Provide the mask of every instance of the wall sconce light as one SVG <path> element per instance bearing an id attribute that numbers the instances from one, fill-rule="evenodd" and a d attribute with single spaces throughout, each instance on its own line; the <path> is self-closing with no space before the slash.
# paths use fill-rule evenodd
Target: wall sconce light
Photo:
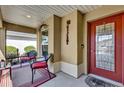
<path id="1" fill-rule="evenodd" d="M 49 26 L 46 24 L 42 24 L 39 29 L 39 31 L 42 31 L 42 29 L 45 29 Z"/>
<path id="2" fill-rule="evenodd" d="M 84 44 L 81 44 L 81 48 L 84 48 Z"/>

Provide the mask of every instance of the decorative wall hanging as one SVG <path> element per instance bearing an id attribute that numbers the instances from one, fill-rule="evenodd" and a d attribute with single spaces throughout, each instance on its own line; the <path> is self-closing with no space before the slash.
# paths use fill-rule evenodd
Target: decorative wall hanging
<path id="1" fill-rule="evenodd" d="M 67 20 L 66 24 L 67 22 L 67 28 L 66 39 L 66 43 L 68 46 L 69 42 L 69 24 L 72 22 L 69 20 Z"/>

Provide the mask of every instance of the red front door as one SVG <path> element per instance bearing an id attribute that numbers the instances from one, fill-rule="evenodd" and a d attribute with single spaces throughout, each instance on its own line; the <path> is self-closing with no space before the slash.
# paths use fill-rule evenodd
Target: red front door
<path id="1" fill-rule="evenodd" d="M 90 27 L 91 25 L 90 34 L 90 73 L 91 73 L 108 78 L 114 80 L 119 81 L 117 82 L 122 82 L 122 50 L 121 45 L 122 47 L 122 16 L 120 15 L 117 15 L 113 16 L 105 18 L 92 22 L 91 21 Z"/>

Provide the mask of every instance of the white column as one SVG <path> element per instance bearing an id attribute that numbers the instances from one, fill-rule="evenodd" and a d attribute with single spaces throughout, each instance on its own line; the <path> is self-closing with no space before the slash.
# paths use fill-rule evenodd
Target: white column
<path id="1" fill-rule="evenodd" d="M 41 30 L 40 32 L 38 28 L 36 31 L 37 31 L 37 49 L 38 57 L 42 56 L 42 44 L 41 46 L 42 40 L 42 35 Z"/>
<path id="2" fill-rule="evenodd" d="M 5 55 L 5 43 L 6 39 L 5 36 L 5 28 L 0 28 L 0 48 L 4 55 Z"/>

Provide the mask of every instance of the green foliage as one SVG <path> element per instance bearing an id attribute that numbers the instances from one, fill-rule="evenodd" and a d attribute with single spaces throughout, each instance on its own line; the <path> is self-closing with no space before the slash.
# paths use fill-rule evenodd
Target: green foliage
<path id="1" fill-rule="evenodd" d="M 13 58 L 17 56 L 18 56 L 17 53 L 17 48 L 13 46 L 6 46 L 6 50 L 7 54 L 6 52 L 6 58 Z"/>
<path id="2" fill-rule="evenodd" d="M 31 51 L 36 49 L 35 48 L 34 46 L 26 46 L 24 49 L 24 50 L 26 53 Z"/>
<path id="3" fill-rule="evenodd" d="M 6 46 L 6 50 L 8 54 L 17 54 L 17 48 L 13 46 Z"/>

